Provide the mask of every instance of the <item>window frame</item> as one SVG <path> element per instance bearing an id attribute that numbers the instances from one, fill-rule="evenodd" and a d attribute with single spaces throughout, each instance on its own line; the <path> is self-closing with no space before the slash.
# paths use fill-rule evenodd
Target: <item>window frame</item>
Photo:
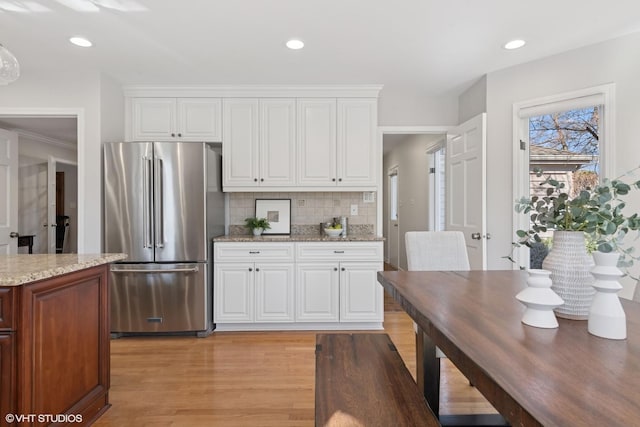
<path id="1" fill-rule="evenodd" d="M 602 109 L 599 126 L 600 179 L 608 177 L 615 169 L 615 83 L 607 84 L 514 103 L 512 112 L 513 134 L 513 202 L 529 194 L 530 187 L 529 180 L 529 117 L 593 105 L 602 105 Z M 529 251 L 525 246 L 514 251 L 513 257 L 514 261 L 513 269 L 528 268 Z M 518 229 L 529 229 L 529 222 L 527 216 L 517 212 L 513 209 L 512 234 L 514 241 Z M 526 149 L 520 149 L 520 141 L 524 141 Z"/>

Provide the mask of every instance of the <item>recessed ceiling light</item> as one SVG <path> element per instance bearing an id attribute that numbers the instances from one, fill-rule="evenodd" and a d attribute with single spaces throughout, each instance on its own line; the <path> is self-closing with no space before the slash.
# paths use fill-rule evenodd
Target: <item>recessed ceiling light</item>
<path id="1" fill-rule="evenodd" d="M 92 46 L 92 42 L 82 37 L 72 37 L 68 40 L 73 44 L 82 47 L 90 47 Z"/>
<path id="2" fill-rule="evenodd" d="M 526 43 L 525 41 L 520 39 L 515 39 L 517 40 L 512 40 L 506 43 L 504 46 L 505 49 L 510 50 L 517 49 L 523 47 Z"/>
<path id="3" fill-rule="evenodd" d="M 286 46 L 291 49 L 294 50 L 302 49 L 304 46 L 304 42 L 303 42 L 300 40 L 294 39 L 292 39 L 286 42 Z"/>

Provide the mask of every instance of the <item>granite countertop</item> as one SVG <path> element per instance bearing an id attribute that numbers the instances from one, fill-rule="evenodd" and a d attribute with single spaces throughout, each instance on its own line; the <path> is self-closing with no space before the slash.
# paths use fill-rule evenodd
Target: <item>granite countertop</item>
<path id="1" fill-rule="evenodd" d="M 0 255 L 0 286 L 18 286 L 23 284 L 53 277 L 80 270 L 91 267 L 118 261 L 126 258 L 126 254 L 116 253 L 108 253 L 104 254 L 40 254 L 28 255 L 24 254 L 10 255 Z"/>
<path id="2" fill-rule="evenodd" d="M 332 237 L 320 235 L 263 235 L 255 238 L 253 235 L 233 235 L 221 236 L 213 238 L 213 242 L 326 242 L 361 242 L 384 241 L 384 237 L 381 237 L 373 235 L 361 235 L 353 234 L 346 237 Z"/>

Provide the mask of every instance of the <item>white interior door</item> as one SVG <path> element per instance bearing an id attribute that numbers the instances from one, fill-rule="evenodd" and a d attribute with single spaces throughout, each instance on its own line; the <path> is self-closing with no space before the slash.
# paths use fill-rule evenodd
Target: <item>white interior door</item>
<path id="1" fill-rule="evenodd" d="M 0 129 L 0 201 L 2 208 L 0 208 L 0 254 L 17 254 L 18 211 L 18 134 Z"/>
<path id="2" fill-rule="evenodd" d="M 486 270 L 486 242 L 489 237 L 486 226 L 486 114 L 482 113 L 448 132 L 446 154 L 446 230 L 458 230 L 464 233 L 471 269 L 478 270 Z"/>
<path id="3" fill-rule="evenodd" d="M 47 234 L 48 244 L 47 242 L 48 253 L 52 254 L 56 254 L 56 177 L 56 161 L 53 157 L 49 157 L 47 175 L 47 207 L 48 229 Z"/>
<path id="4" fill-rule="evenodd" d="M 388 230 L 388 262 L 393 266 L 399 268 L 400 235 L 399 214 L 399 186 L 398 167 L 396 166 L 389 169 L 388 179 L 389 193 L 389 198 L 388 215 L 389 219 Z"/>

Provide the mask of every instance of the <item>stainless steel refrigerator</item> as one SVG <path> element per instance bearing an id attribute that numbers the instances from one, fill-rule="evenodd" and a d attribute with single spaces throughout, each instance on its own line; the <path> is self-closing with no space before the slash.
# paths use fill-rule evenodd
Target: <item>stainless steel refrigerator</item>
<path id="1" fill-rule="evenodd" d="M 132 334 L 189 332 L 204 337 L 213 330 L 212 295 L 212 237 L 224 234 L 224 196 L 221 190 L 221 164 L 218 148 L 204 143 L 142 142 L 104 143 L 104 252 L 126 253 L 128 257 L 121 262 L 112 264 L 110 276 L 111 300 L 111 330 L 113 335 Z"/>

